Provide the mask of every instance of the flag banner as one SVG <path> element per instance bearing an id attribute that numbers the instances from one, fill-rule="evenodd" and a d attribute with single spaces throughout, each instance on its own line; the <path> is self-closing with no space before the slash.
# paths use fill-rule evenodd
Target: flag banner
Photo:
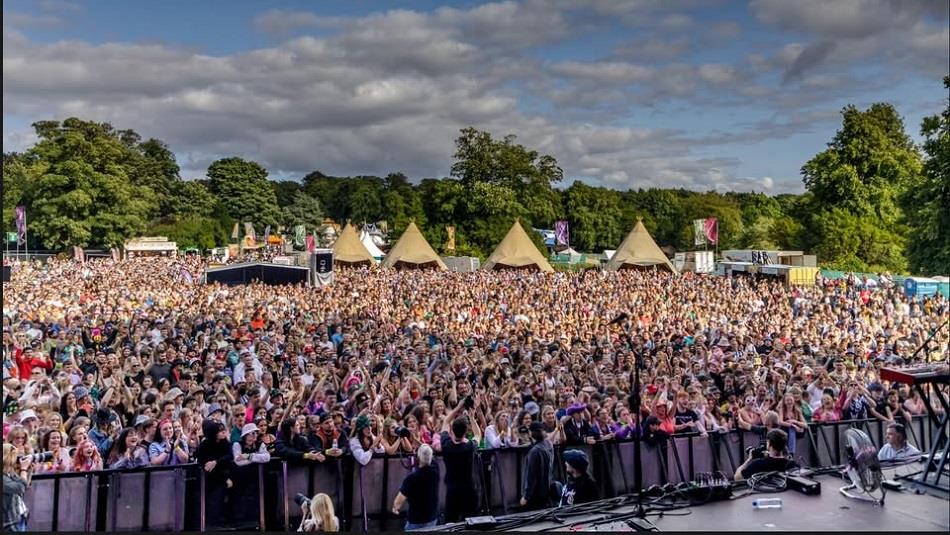
<path id="1" fill-rule="evenodd" d="M 334 282 L 333 259 L 333 254 L 332 249 L 322 249 L 314 251 L 310 256 L 311 270 L 315 285 L 324 286 L 330 285 Z"/>
<path id="2" fill-rule="evenodd" d="M 316 243 L 314 235 L 306 235 L 306 248 L 307 252 L 313 253 L 316 249 Z"/>
<path id="3" fill-rule="evenodd" d="M 761 251 L 753 250 L 751 254 L 752 258 L 752 263 L 762 265 L 771 265 L 772 261 L 770 256 L 767 251 Z"/>
<path id="4" fill-rule="evenodd" d="M 265 246 L 268 245 L 269 240 L 271 232 L 271 227 L 272 226 L 268 225 L 265 227 L 264 238 L 264 242 Z"/>
<path id="5" fill-rule="evenodd" d="M 232 239 L 237 240 L 239 237 L 239 223 L 235 222 L 232 230 L 231 237 Z"/>
<path id="6" fill-rule="evenodd" d="M 305 239 L 306 231 L 304 225 L 298 225 L 294 227 L 294 245 L 298 247 L 304 247 L 305 243 Z"/>
<path id="7" fill-rule="evenodd" d="M 704 231 L 706 238 L 710 243 L 717 244 L 718 242 L 718 222 L 717 218 L 707 218 L 704 222 Z"/>
<path id="8" fill-rule="evenodd" d="M 447 235 L 447 239 L 445 247 L 446 251 L 455 251 L 456 247 L 455 240 L 455 226 L 446 226 Z"/>
<path id="9" fill-rule="evenodd" d="M 81 247 L 77 246 L 74 246 L 73 249 L 74 255 L 74 259 L 80 262 L 84 262 L 84 251 Z"/>
<path id="10" fill-rule="evenodd" d="M 256 233 L 254 227 L 252 223 L 244 222 L 245 230 L 245 235 L 249 237 L 256 242 L 257 238 Z"/>
<path id="11" fill-rule="evenodd" d="M 569 245 L 569 226 L 567 220 L 560 220 L 555 222 L 555 236 L 556 244 L 561 245 Z"/>
<path id="12" fill-rule="evenodd" d="M 181 270 L 181 275 L 182 279 L 186 284 L 190 285 L 194 285 L 194 279 L 192 274 L 186 268 L 182 267 Z"/>
<path id="13" fill-rule="evenodd" d="M 6 238 L 7 242 L 16 242 L 18 238 L 17 232 L 9 232 L 6 234 Z"/>
<path id="14" fill-rule="evenodd" d="M 26 225 L 26 217 L 25 206 L 20 205 L 15 208 L 15 221 L 17 232 L 17 239 L 18 245 L 26 245 L 26 234 L 27 230 Z"/>
<path id="15" fill-rule="evenodd" d="M 117 263 L 121 258 L 121 253 L 119 249 L 117 248 L 111 248 L 111 252 L 113 260 Z"/>
<path id="16" fill-rule="evenodd" d="M 705 226 L 705 219 L 693 219 L 694 233 L 694 245 L 703 245 L 706 243 Z"/>

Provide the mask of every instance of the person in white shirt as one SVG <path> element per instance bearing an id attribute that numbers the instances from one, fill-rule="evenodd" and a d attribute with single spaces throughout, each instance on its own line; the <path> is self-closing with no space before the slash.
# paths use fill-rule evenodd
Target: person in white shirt
<path id="1" fill-rule="evenodd" d="M 264 369 L 260 361 L 249 351 L 246 351 L 241 354 L 241 361 L 235 366 L 233 374 L 233 384 L 239 384 L 245 382 L 245 374 L 249 367 L 256 372 L 256 377 L 262 377 Z"/>
<path id="2" fill-rule="evenodd" d="M 490 449 L 495 449 L 517 445 L 517 440 L 514 435 L 513 430 L 510 424 L 510 415 L 506 412 L 500 412 L 495 416 L 494 423 L 486 427 L 485 434 L 486 447 Z"/>
<path id="3" fill-rule="evenodd" d="M 903 460 L 913 459 L 919 456 L 921 453 L 918 449 L 906 441 L 906 432 L 904 426 L 898 423 L 893 423 L 887 426 L 886 437 L 886 444 L 878 451 L 878 459 L 882 461 Z"/>

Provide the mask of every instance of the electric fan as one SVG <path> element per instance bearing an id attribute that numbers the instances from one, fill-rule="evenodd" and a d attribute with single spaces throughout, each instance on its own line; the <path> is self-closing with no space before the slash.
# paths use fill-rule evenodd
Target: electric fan
<path id="1" fill-rule="evenodd" d="M 865 432 L 852 428 L 846 431 L 846 450 L 849 458 L 847 466 L 841 475 L 850 480 L 850 484 L 839 489 L 844 496 L 854 499 L 873 502 L 879 505 L 883 505 L 886 491 L 881 485 L 883 477 L 877 455 L 877 449 Z M 856 489 L 857 493 L 849 492 Z"/>

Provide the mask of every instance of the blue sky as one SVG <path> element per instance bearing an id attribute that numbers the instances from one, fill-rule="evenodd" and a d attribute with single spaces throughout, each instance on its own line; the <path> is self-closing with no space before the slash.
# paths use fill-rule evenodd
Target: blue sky
<path id="1" fill-rule="evenodd" d="M 109 122 L 167 142 L 178 157 L 185 178 L 201 177 L 213 159 L 236 154 L 262 162 L 275 178 L 298 179 L 313 170 L 340 175 L 404 172 L 414 179 L 448 174 L 457 130 L 470 125 L 500 136 L 513 132 L 523 144 L 557 157 L 567 178 L 621 189 L 656 186 L 780 193 L 802 191 L 799 167 L 835 135 L 841 107 L 887 101 L 898 106 L 909 132 L 916 136 L 921 118 L 941 109 L 950 42 L 946 1 L 844 0 L 657 1 L 649 0 L 534 0 L 495 2 L 346 2 L 132 1 L 12 0 L 4 1 L 4 151 L 21 150 L 34 142 L 31 122 L 73 116 Z"/>

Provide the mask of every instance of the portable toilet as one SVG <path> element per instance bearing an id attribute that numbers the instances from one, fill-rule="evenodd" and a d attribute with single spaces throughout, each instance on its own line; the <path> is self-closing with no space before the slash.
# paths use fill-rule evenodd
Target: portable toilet
<path id="1" fill-rule="evenodd" d="M 930 278 L 918 277 L 909 277 L 904 280 L 903 285 L 905 290 L 905 294 L 909 297 L 916 297 L 920 298 L 935 295 L 938 291 L 939 285 L 939 281 Z"/>

